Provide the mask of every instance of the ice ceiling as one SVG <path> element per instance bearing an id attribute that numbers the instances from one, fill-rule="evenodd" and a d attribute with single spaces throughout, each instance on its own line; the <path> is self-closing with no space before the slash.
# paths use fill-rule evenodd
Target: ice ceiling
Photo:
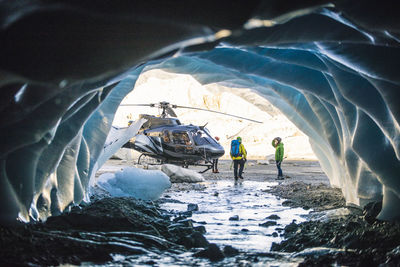
<path id="1" fill-rule="evenodd" d="M 131 91 L 140 73 L 155 68 L 173 72 L 190 74 L 203 84 L 218 83 L 237 88 L 251 88 L 270 101 L 310 137 L 312 146 L 332 184 L 341 187 L 348 203 L 360 205 L 383 198 L 383 208 L 378 218 L 391 220 L 400 218 L 400 141 L 399 136 L 400 62 L 400 20 L 395 8 L 395 1 L 335 1 L 277 0 L 261 1 L 239 0 L 132 1 L 128 0 L 100 1 L 79 1 L 11 0 L 0 2 L 0 44 L 1 128 L 0 223 L 13 223 L 18 216 L 21 220 L 42 219 L 63 211 L 71 205 L 80 203 L 87 194 L 90 178 L 95 170 L 116 110 L 123 97 Z"/>

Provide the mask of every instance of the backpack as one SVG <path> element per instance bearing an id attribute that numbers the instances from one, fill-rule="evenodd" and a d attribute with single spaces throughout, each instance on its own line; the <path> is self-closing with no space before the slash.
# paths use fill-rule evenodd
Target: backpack
<path id="1" fill-rule="evenodd" d="M 238 140 L 232 140 L 231 143 L 231 149 L 230 154 L 234 157 L 236 157 L 241 156 L 239 152 L 239 150 L 240 144 Z"/>

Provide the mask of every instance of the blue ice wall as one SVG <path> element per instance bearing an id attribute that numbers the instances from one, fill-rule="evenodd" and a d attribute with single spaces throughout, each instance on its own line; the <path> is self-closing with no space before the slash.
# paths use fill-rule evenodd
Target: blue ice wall
<path id="1" fill-rule="evenodd" d="M 378 218 L 388 220 L 400 218 L 400 139 L 399 135 L 400 63 L 400 20 L 392 1 L 317 1 L 310 5 L 310 1 L 254 0 L 227 1 L 189 0 L 179 4 L 175 1 L 98 1 L 95 6 L 85 2 L 56 0 L 52 1 L 37 0 L 33 1 L 0 1 L 0 84 L 1 90 L 0 111 L 0 208 L 0 223 L 13 223 L 18 218 L 25 221 L 43 219 L 66 210 L 86 199 L 91 177 L 104 159 L 102 154 L 115 112 L 124 96 L 132 90 L 140 73 L 156 68 L 172 72 L 190 74 L 203 84 L 217 83 L 236 88 L 250 88 L 267 99 L 283 112 L 296 126 L 309 136 L 312 147 L 333 186 L 341 188 L 348 203 L 362 206 L 371 201 L 383 200 L 383 208 Z"/>

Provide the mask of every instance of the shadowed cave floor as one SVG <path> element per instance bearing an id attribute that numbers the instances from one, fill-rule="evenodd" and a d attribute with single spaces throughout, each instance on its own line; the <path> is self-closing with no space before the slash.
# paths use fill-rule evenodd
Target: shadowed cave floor
<path id="1" fill-rule="evenodd" d="M 175 262 L 181 265 L 200 265 L 209 259 L 213 265 L 218 266 L 243 264 L 251 266 L 272 258 L 276 261 L 288 262 L 287 257 L 300 259 L 300 266 L 346 265 L 351 266 L 399 266 L 400 258 L 400 226 L 396 223 L 375 221 L 374 216 L 379 210 L 379 205 L 372 206 L 363 211 L 351 208 L 352 214 L 333 216 L 328 220 L 313 220 L 324 215 L 324 211 L 343 208 L 345 203 L 340 191 L 329 187 L 327 178 L 320 169 L 318 162 L 308 161 L 286 161 L 283 165 L 284 174 L 289 177 L 267 191 L 285 200 L 282 205 L 312 209 L 308 221 L 299 224 L 293 223 L 286 226 L 282 234 L 285 240 L 279 244 L 274 243 L 270 252 L 250 254 L 238 251 L 230 247 L 214 248 L 204 237 L 204 228 L 193 226 L 190 212 L 174 214 L 158 207 L 166 198 L 153 202 L 138 201 L 131 198 L 96 198 L 90 205 L 73 208 L 71 212 L 51 218 L 45 223 L 19 224 L 13 227 L 0 227 L 0 266 L 39 266 L 58 265 L 66 263 L 80 265 L 86 262 L 102 264 L 115 260 L 116 255 L 150 255 L 148 260 L 143 260 L 142 265 L 155 265 L 153 257 L 176 257 Z M 258 165 L 250 161 L 245 170 L 245 180 L 273 181 L 276 174 L 275 165 Z M 231 179 L 230 161 L 221 161 L 219 175 L 209 172 L 204 175 L 207 181 Z M 177 191 L 202 190 L 202 186 L 194 184 L 175 184 L 164 195 Z M 107 164 L 116 168 L 126 165 L 126 162 L 111 160 Z M 189 252 L 199 257 L 187 257 L 184 261 L 180 255 Z"/>

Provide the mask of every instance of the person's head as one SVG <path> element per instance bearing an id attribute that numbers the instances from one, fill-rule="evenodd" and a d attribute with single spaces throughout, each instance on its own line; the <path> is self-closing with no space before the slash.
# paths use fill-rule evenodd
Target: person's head
<path id="1" fill-rule="evenodd" d="M 218 136 L 215 136 L 215 140 L 219 141 L 220 140 Z"/>
<path id="2" fill-rule="evenodd" d="M 242 138 L 241 137 L 237 137 L 237 139 L 239 142 L 240 144 L 242 142 Z"/>
<path id="3" fill-rule="evenodd" d="M 276 137 L 275 139 L 274 137 L 274 144 L 276 145 L 280 143 L 281 142 L 281 138 L 280 137 Z"/>

